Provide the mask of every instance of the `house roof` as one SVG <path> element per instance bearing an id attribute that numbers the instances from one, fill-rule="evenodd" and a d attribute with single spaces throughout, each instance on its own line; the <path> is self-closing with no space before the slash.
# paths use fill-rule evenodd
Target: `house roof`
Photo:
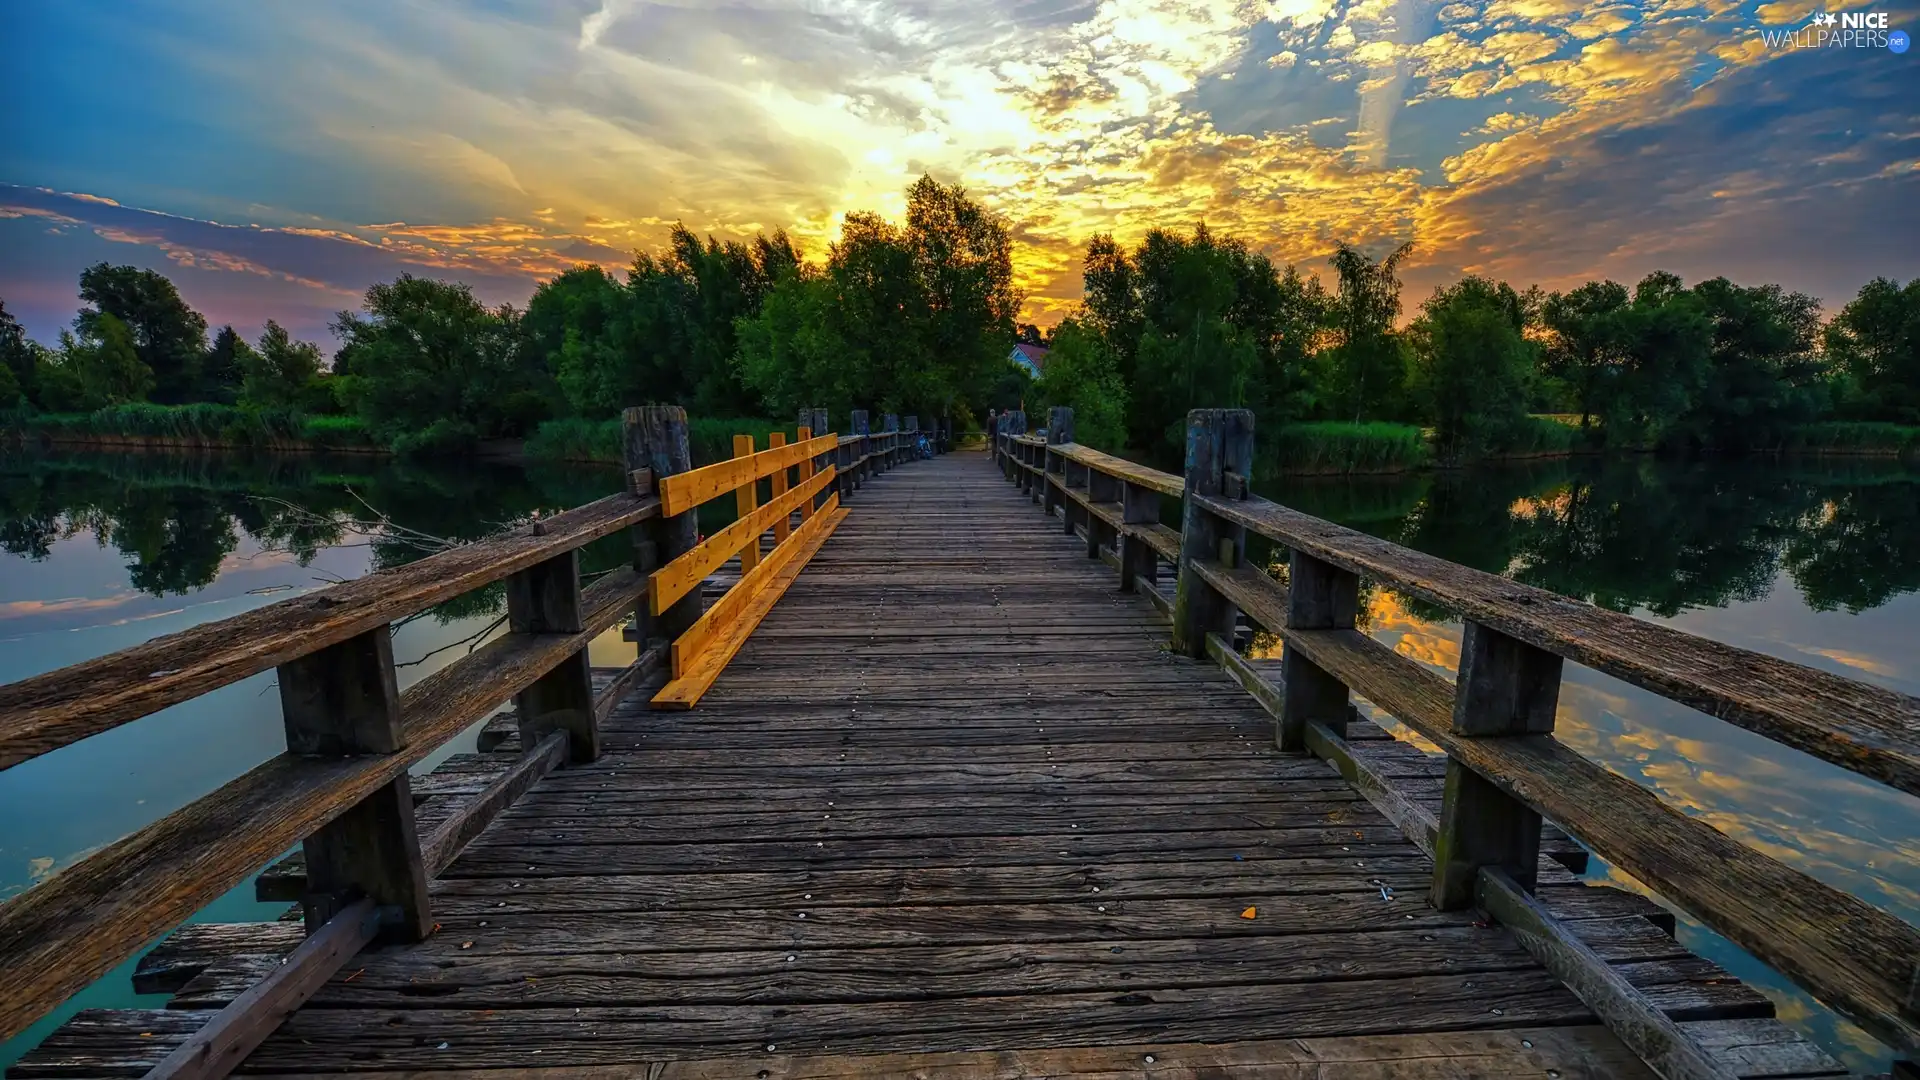
<path id="1" fill-rule="evenodd" d="M 1044 360 L 1049 351 L 1046 347 L 1025 343 L 1017 343 L 1014 350 L 1020 354 L 1037 369 L 1044 367 Z"/>

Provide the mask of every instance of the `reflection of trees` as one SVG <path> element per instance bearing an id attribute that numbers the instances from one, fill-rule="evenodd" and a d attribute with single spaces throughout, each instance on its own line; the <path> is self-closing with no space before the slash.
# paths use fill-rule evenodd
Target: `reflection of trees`
<path id="1" fill-rule="evenodd" d="M 1901 478 L 1831 491 L 1786 546 L 1784 563 L 1812 609 L 1825 611 L 1843 607 L 1853 614 L 1880 605 L 1893 596 L 1920 589 L 1920 479 L 1909 474 Z"/>
<path id="2" fill-rule="evenodd" d="M 1487 468 L 1414 477 L 1268 481 L 1261 490 L 1288 505 L 1438 556 L 1621 611 L 1644 609 L 1665 617 L 1696 606 L 1763 599 L 1781 569 L 1787 570 L 1813 608 L 1863 610 L 1920 587 L 1920 475 L 1896 463 L 1848 461 L 1671 462 L 1642 457 L 1608 460 L 1579 459 L 1519 468 Z M 1448 612 L 1408 599 L 1409 613 L 1431 620 L 1449 619 Z"/>
<path id="3" fill-rule="evenodd" d="M 374 459 L 84 454 L 53 457 L 0 455 L 0 549 L 40 560 L 49 556 L 51 542 L 87 530 L 125 554 L 133 587 L 158 595 L 188 592 L 211 583 L 243 532 L 262 547 L 291 552 L 304 567 L 320 550 L 345 543 L 366 542 L 376 570 L 405 565 L 432 552 L 402 529 L 458 541 L 476 540 L 537 512 L 551 512 L 589 501 L 616 489 L 617 470 L 574 467 L 537 474 L 511 466 L 485 464 L 405 464 Z M 438 618 L 452 619 L 499 610 L 505 593 L 498 587 L 476 591 L 435 611 Z M 632 556 L 629 543 L 616 535 L 583 552 L 583 567 L 594 571 L 620 565 Z M 354 534 L 356 521 L 384 520 L 402 528 L 377 528 L 364 536 Z"/>

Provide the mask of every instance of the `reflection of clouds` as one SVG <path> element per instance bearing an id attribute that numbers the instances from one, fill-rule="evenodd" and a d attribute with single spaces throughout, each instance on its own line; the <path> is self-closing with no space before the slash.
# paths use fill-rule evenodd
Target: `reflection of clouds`
<path id="1" fill-rule="evenodd" d="M 107 610 L 144 599 L 142 594 L 129 591 L 103 597 L 78 597 L 47 600 L 24 600 L 0 602 L 0 621 Z"/>

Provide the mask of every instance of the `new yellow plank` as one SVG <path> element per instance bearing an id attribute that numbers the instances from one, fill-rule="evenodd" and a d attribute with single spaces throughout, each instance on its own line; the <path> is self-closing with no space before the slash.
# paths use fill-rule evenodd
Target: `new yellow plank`
<path id="1" fill-rule="evenodd" d="M 692 708 L 717 679 L 734 656 L 848 512 L 838 506 L 835 495 L 802 531 L 812 533 L 802 538 L 797 532 L 793 542 L 775 549 L 775 553 L 761 567 L 780 567 L 747 602 L 720 636 L 708 643 L 683 673 L 665 686 L 650 702 L 652 709 L 683 710 Z M 782 552 L 789 553 L 785 559 L 779 558 Z"/>
<path id="2" fill-rule="evenodd" d="M 828 435 L 757 453 L 747 458 L 735 458 L 664 478 L 657 485 L 664 516 L 675 516 L 781 468 L 789 467 L 806 458 L 823 453 L 837 444 L 837 436 Z"/>
<path id="3" fill-rule="evenodd" d="M 782 519 L 797 507 L 805 505 L 833 476 L 830 468 L 809 482 L 789 490 L 782 498 L 770 501 L 747 516 L 737 520 L 653 573 L 649 579 L 649 610 L 657 616 L 701 583 L 752 539 L 757 539 L 774 521 Z"/>
<path id="4" fill-rule="evenodd" d="M 770 500 L 777 500 L 788 491 L 788 468 L 783 467 L 774 471 L 770 476 Z M 786 541 L 789 535 L 791 514 L 783 514 L 776 517 L 773 526 L 776 544 Z M 775 431 L 769 435 L 770 448 L 776 449 L 786 445 L 786 433 Z M 806 429 L 802 428 L 800 432 L 800 441 L 806 441 Z"/>
<path id="5" fill-rule="evenodd" d="M 757 494 L 757 480 L 750 480 L 736 489 L 736 509 L 737 519 L 748 519 L 756 508 Z M 757 532 L 749 536 L 745 544 L 739 548 L 742 573 L 749 571 L 759 564 L 761 555 L 759 539 L 762 533 Z M 736 434 L 733 440 L 734 458 L 752 457 L 755 453 L 755 440 L 752 434 Z"/>

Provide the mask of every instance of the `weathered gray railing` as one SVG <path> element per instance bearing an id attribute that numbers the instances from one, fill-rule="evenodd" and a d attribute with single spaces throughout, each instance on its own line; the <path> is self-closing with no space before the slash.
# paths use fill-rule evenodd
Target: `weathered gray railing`
<path id="1" fill-rule="evenodd" d="M 377 935 L 398 941 L 421 939 L 433 926 L 426 884 L 498 810 L 550 769 L 599 757 L 599 724 L 619 700 L 667 662 L 671 644 L 704 616 L 702 590 L 681 586 L 657 614 L 647 600 L 699 544 L 693 508 L 724 490 L 751 508 L 763 479 L 780 495 L 795 472 L 803 480 L 837 467 L 839 493 L 808 486 L 799 520 L 879 470 L 910 459 L 919 435 L 916 417 L 870 434 L 860 412 L 852 435 L 812 437 L 827 426 L 825 411 L 805 410 L 795 444 L 778 437 L 772 448 L 693 471 L 684 411 L 654 405 L 625 413 L 625 491 L 495 537 L 0 688 L 0 771 L 265 671 L 275 670 L 288 744 L 286 752 L 0 905 L 0 1041 L 4 1041 L 294 846 L 302 846 L 307 944 L 218 1016 L 150 1075 L 224 1075 L 351 956 Z M 511 698 L 517 704 L 520 762 L 429 835 L 417 834 L 408 769 Z M 510 632 L 400 692 L 390 641 L 393 622 L 504 579 Z M 587 644 L 632 615 L 641 656 L 595 695 Z M 633 563 L 582 586 L 578 549 L 625 529 L 633 533 Z M 781 541 L 791 523 L 783 515 L 769 525 Z M 761 537 L 742 535 L 757 559 Z"/>
<path id="2" fill-rule="evenodd" d="M 1055 409 L 1043 438 L 1028 434 L 1023 412 L 996 417 L 992 457 L 1008 478 L 1085 534 L 1089 557 L 1113 545 L 1125 589 L 1151 578 L 1160 557 L 1179 567 L 1174 598 L 1148 590 L 1169 615 L 1174 649 L 1218 661 L 1274 714 L 1277 747 L 1329 758 L 1436 861 L 1430 901 L 1442 910 L 1478 906 L 1502 922 L 1664 1076 L 1725 1077 L 1676 1027 L 1531 898 L 1543 817 L 1906 1056 L 1920 1058 L 1920 933 L 1910 924 L 1729 838 L 1553 737 L 1563 662 L 1575 661 L 1906 792 L 1920 796 L 1920 699 L 1695 636 L 1452 563 L 1303 514 L 1251 494 L 1254 418 L 1245 410 L 1197 410 L 1189 415 L 1184 477 L 1152 470 L 1073 443 L 1071 410 Z M 1401 795 L 1351 753 L 1343 737 L 1355 693 L 1439 746 L 1448 756 L 1439 817 Z M 1362 576 L 1458 613 L 1465 625 L 1458 676 L 1453 682 L 1354 628 Z M 1234 650 L 1234 632 L 1240 614 L 1283 641 L 1281 680 L 1274 684 Z M 1266 537 L 1287 551 L 1287 584 L 1244 561 L 1247 532 Z M 1160 499 L 1181 498 L 1183 527 L 1178 534 L 1160 523 Z"/>

